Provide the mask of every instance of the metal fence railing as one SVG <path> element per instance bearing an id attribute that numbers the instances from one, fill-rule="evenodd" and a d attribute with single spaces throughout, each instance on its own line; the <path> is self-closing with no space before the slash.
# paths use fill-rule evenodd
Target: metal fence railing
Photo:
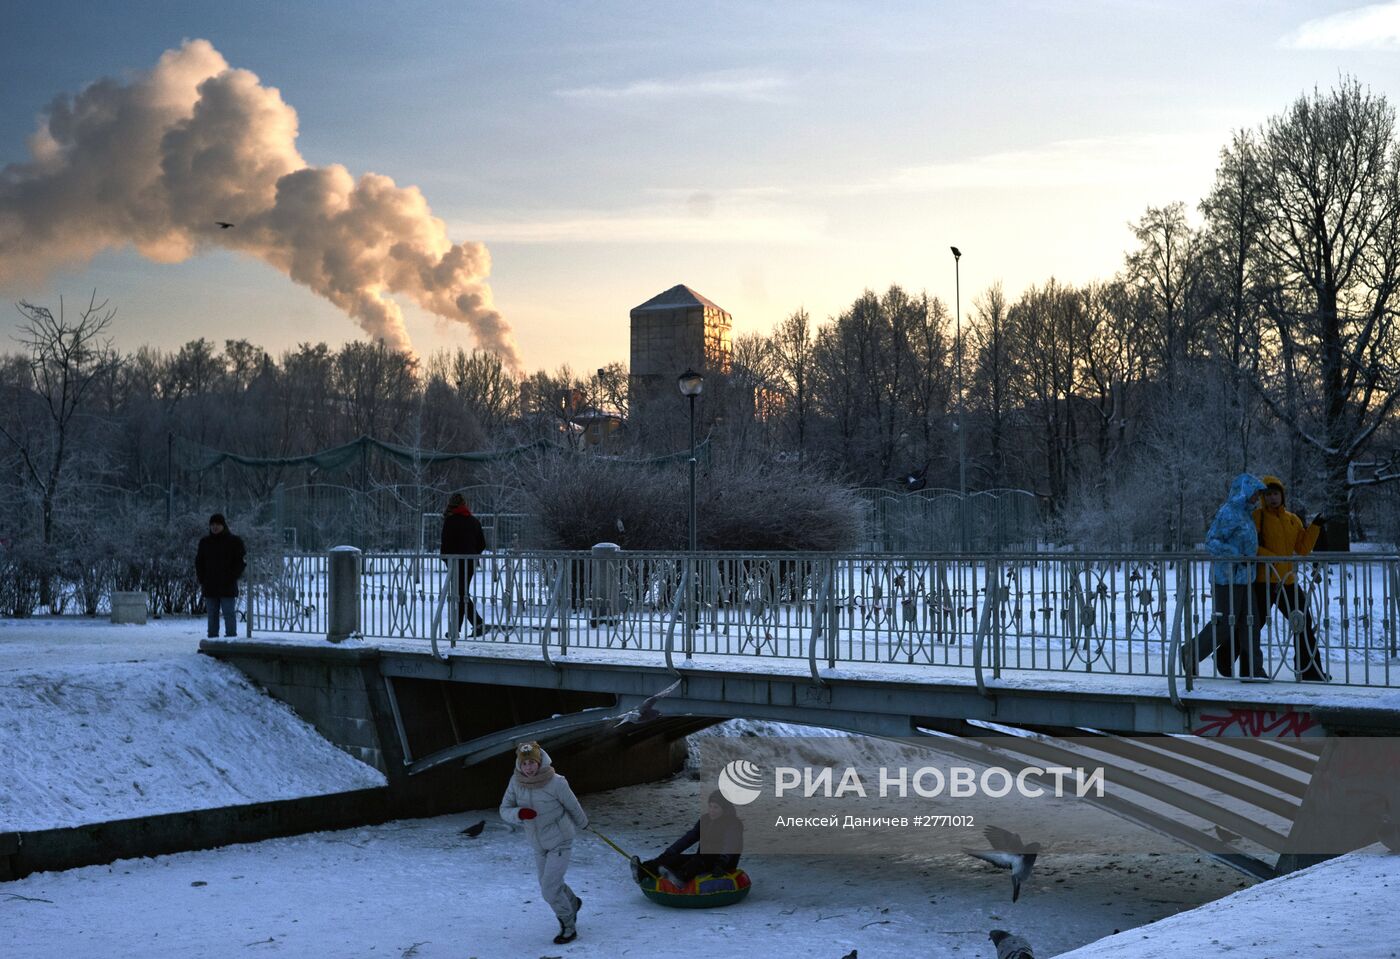
<path id="1" fill-rule="evenodd" d="M 741 656 L 807 660 L 813 669 L 896 664 L 973 668 L 979 681 L 1020 670 L 1167 678 L 1173 690 L 1216 675 L 1283 681 L 1314 679 L 1359 686 L 1400 686 L 1400 557 L 1374 554 L 1330 554 L 1291 559 L 1218 561 L 1205 554 L 767 554 L 503 551 L 476 557 L 469 593 L 489 630 L 476 641 L 535 644 L 548 656 L 576 647 L 645 651 L 678 658 Z M 363 555 L 359 620 L 365 637 L 455 641 L 455 575 L 440 556 L 424 553 L 368 553 Z M 324 633 L 328 603 L 325 554 L 298 554 L 255 569 L 250 580 L 249 624 L 254 631 Z"/>

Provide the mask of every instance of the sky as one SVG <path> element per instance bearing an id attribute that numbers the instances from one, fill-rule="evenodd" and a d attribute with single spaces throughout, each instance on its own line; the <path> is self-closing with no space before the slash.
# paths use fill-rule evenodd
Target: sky
<path id="1" fill-rule="evenodd" d="M 579 372 L 628 358 L 628 310 L 680 282 L 730 311 L 736 333 L 764 332 L 799 307 L 825 321 L 863 292 L 896 283 L 968 309 L 992 282 L 1012 296 L 1051 277 L 1078 283 L 1113 275 L 1131 242 L 1129 225 L 1150 206 L 1200 202 L 1231 131 L 1260 125 L 1313 87 L 1330 88 L 1344 72 L 1400 104 L 1400 5 L 1292 0 L 924 3 L 871 2 L 557 3 L 525 1 L 448 4 L 176 2 L 6 4 L 0 26 L 0 299 L 70 307 L 96 291 L 119 310 L 111 332 L 121 350 L 243 337 L 277 352 L 300 343 L 381 336 L 421 353 L 486 344 L 512 353 L 524 371 L 567 364 Z M 237 77 L 206 91 L 202 126 L 161 100 L 158 124 L 121 110 L 69 154 L 36 133 L 58 96 L 105 98 L 137 105 L 163 55 L 181 83 L 232 68 Z M 210 174 L 198 149 L 240 138 L 236 163 Z M 20 314 L 3 309 L 0 332 L 13 337 Z M 150 156 L 127 143 L 147 129 Z M 963 251 L 957 277 L 949 245 Z"/>

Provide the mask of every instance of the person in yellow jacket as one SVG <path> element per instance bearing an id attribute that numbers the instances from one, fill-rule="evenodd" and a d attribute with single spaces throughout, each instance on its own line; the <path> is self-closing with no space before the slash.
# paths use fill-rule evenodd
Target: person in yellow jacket
<path id="1" fill-rule="evenodd" d="M 1299 681 L 1327 681 L 1328 677 L 1320 656 L 1314 622 L 1308 607 L 1306 590 L 1297 584 L 1294 564 L 1290 562 L 1259 563 L 1254 590 L 1256 631 L 1262 630 L 1273 608 L 1282 610 L 1295 637 L 1295 670 Z M 1258 534 L 1258 556 L 1306 556 L 1313 550 L 1322 531 L 1323 516 L 1319 515 L 1306 528 L 1298 516 L 1285 508 L 1286 490 L 1280 478 L 1267 475 L 1260 478 L 1265 485 L 1260 505 L 1252 514 Z"/>

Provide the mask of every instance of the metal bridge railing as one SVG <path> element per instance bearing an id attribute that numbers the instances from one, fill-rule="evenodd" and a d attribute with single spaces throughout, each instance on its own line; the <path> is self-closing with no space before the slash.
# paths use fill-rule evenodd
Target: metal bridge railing
<path id="1" fill-rule="evenodd" d="M 1281 681 L 1325 675 L 1335 684 L 1390 687 L 1399 684 L 1400 556 L 1369 554 L 1334 554 L 1221 562 L 1206 554 L 759 554 L 707 553 L 506 551 L 475 557 L 469 595 L 490 629 L 475 642 L 536 644 L 549 657 L 580 647 L 664 654 L 669 660 L 727 656 L 807 660 L 816 678 L 822 668 L 899 664 L 973 669 L 980 685 L 1011 670 L 1165 678 L 1174 698 L 1199 678 L 1221 675 L 1214 645 L 1229 638 L 1241 651 L 1228 657 L 1231 674 Z M 454 637 L 456 577 L 443 557 L 422 553 L 364 554 L 359 616 L 364 637 L 454 642 L 469 639 L 470 623 Z M 328 606 L 325 555 L 301 553 L 256 569 L 250 581 L 250 620 L 253 631 L 324 633 Z M 1240 581 L 1233 588 L 1217 586 L 1217 578 Z"/>

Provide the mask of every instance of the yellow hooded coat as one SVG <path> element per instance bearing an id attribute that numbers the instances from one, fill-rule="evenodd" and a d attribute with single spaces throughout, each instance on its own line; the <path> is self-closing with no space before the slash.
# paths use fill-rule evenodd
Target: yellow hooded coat
<path id="1" fill-rule="evenodd" d="M 1304 556 L 1313 551 L 1322 529 L 1315 525 L 1304 527 L 1301 519 L 1282 505 L 1275 510 L 1262 505 L 1252 513 L 1259 540 L 1258 556 Z M 1276 563 L 1267 565 L 1260 564 L 1257 580 L 1261 582 L 1292 584 L 1295 580 L 1293 563 Z M 1285 487 L 1279 478 L 1265 475 L 1261 478 L 1267 488 L 1276 485 L 1281 491 Z"/>

